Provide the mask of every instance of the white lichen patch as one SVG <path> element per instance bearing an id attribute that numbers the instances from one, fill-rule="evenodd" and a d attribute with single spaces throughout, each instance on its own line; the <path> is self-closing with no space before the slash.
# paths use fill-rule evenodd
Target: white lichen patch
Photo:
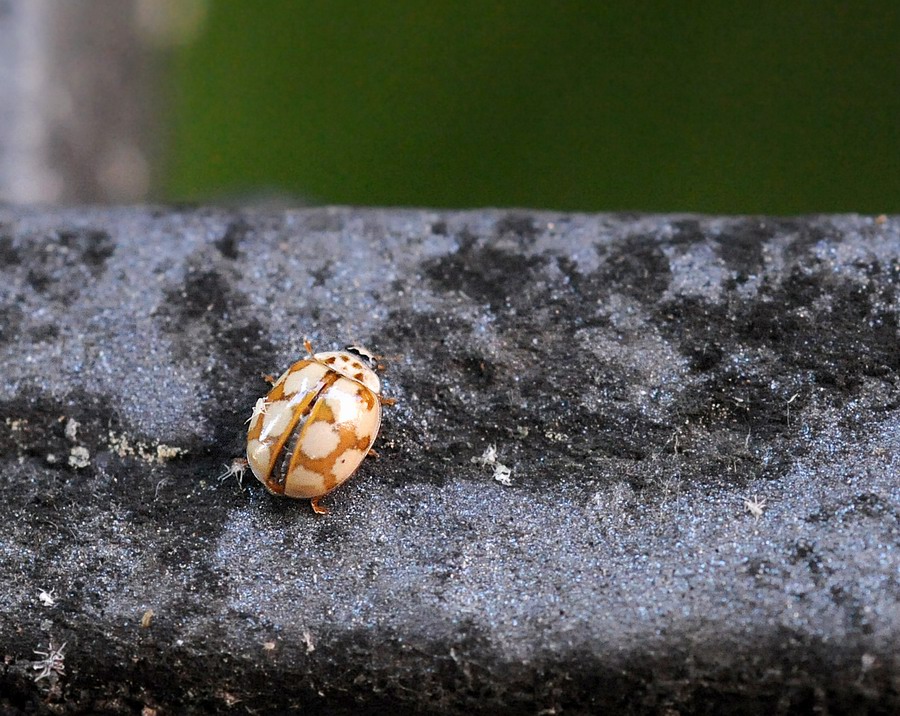
<path id="1" fill-rule="evenodd" d="M 159 463 L 163 463 L 167 461 L 179 457 L 187 452 L 184 448 L 177 447 L 164 444 L 158 444 L 156 447 L 156 461 Z"/>
<path id="2" fill-rule="evenodd" d="M 556 431 L 545 431 L 545 437 L 549 440 L 556 442 L 567 443 L 570 439 L 569 435 L 565 433 Z"/>
<path id="3" fill-rule="evenodd" d="M 77 439 L 77 432 L 81 424 L 71 417 L 67 422 L 64 430 L 64 434 L 67 440 L 74 443 Z"/>
<path id="4" fill-rule="evenodd" d="M 71 448 L 68 459 L 69 466 L 75 469 L 83 469 L 90 465 L 90 453 L 88 449 L 82 446 L 76 446 Z"/>
<path id="5" fill-rule="evenodd" d="M 108 443 L 111 450 L 121 457 L 135 456 L 135 451 L 126 435 L 119 435 L 111 431 L 108 433 Z"/>
<path id="6" fill-rule="evenodd" d="M 7 417 L 4 422 L 12 433 L 20 432 L 28 425 L 27 420 L 23 419 L 17 419 Z"/>
<path id="7" fill-rule="evenodd" d="M 135 457 L 147 463 L 160 465 L 187 453 L 186 449 L 161 443 L 152 445 L 141 441 L 132 442 L 126 435 L 109 431 L 107 438 L 108 444 L 111 450 L 120 457 Z"/>

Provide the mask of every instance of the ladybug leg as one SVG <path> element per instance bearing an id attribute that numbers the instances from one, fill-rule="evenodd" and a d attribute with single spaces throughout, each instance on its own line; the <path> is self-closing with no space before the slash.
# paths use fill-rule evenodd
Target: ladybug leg
<path id="1" fill-rule="evenodd" d="M 266 373 L 262 374 L 261 375 L 264 381 L 273 386 L 277 380 L 277 379 L 274 375 Z"/>
<path id="2" fill-rule="evenodd" d="M 380 458 L 380 454 L 375 450 L 371 448 L 370 448 L 367 454 L 367 455 L 376 459 Z"/>
<path id="3" fill-rule="evenodd" d="M 319 496 L 311 499 L 310 503 L 313 510 L 316 514 L 323 515 L 328 514 L 329 510 L 325 507 L 319 504 L 319 502 L 323 496 Z"/>
<path id="4" fill-rule="evenodd" d="M 309 356 L 313 356 L 314 353 L 312 345 L 309 339 L 308 338 L 304 340 L 304 347 L 307 352 Z"/>
<path id="5" fill-rule="evenodd" d="M 378 397 L 381 405 L 386 406 L 392 406 L 396 404 L 396 399 L 385 397 L 379 394 Z"/>

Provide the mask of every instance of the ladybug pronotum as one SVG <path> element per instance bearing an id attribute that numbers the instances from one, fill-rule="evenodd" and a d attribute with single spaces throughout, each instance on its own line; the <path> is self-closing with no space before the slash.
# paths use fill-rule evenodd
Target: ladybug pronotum
<path id="1" fill-rule="evenodd" d="M 313 510 L 320 515 L 328 511 L 318 503 L 320 499 L 351 477 L 371 449 L 380 427 L 382 404 L 391 405 L 395 401 L 381 396 L 381 382 L 374 370 L 375 358 L 363 348 L 352 346 L 342 351 L 313 353 L 311 344 L 307 340 L 304 345 L 310 356 L 295 363 L 276 381 L 268 394 L 255 404 L 248 431 L 247 460 L 253 473 L 271 493 L 295 498 L 310 499 Z"/>

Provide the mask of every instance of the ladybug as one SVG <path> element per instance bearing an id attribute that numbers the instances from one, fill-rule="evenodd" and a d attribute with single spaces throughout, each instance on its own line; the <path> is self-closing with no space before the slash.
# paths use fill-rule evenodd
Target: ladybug
<path id="1" fill-rule="evenodd" d="M 329 511 L 319 503 L 321 498 L 350 478 L 368 454 L 376 455 L 372 449 L 380 427 L 382 405 L 393 405 L 396 401 L 381 396 L 381 381 L 375 370 L 377 362 L 370 352 L 359 346 L 351 346 L 341 351 L 314 353 L 308 339 L 304 344 L 309 356 L 296 362 L 275 382 L 267 395 L 257 401 L 252 413 L 247 438 L 247 463 L 258 480 L 272 493 L 293 498 L 310 499 L 312 508 L 319 515 Z"/>

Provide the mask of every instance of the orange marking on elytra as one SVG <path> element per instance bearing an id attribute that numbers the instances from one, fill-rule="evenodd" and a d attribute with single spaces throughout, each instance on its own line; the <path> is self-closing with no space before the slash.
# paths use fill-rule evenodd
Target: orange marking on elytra
<path id="1" fill-rule="evenodd" d="M 293 434 L 297 425 L 303 416 L 307 414 L 320 394 L 334 383 L 339 376 L 330 373 L 325 375 L 317 386 L 318 390 L 310 390 L 298 404 L 294 406 L 290 420 L 287 426 L 270 446 L 270 459 L 265 471 L 266 485 L 278 493 L 284 493 L 284 484 L 272 479 L 272 470 L 286 444 Z M 259 431 L 256 431 L 256 440 L 259 436 Z"/>
<path id="2" fill-rule="evenodd" d="M 365 402 L 367 410 L 371 411 L 375 406 L 376 402 L 376 398 L 372 391 L 364 386 L 358 386 L 356 394 L 360 399 L 361 401 Z"/>
<path id="3" fill-rule="evenodd" d="M 323 494 L 332 491 L 339 483 L 334 471 L 335 465 L 347 463 L 343 456 L 350 450 L 358 450 L 362 455 L 353 470 L 340 481 L 348 479 L 362 461 L 375 439 L 375 434 L 361 437 L 356 436 L 356 422 L 335 425 L 336 417 L 328 404 L 326 392 L 322 392 L 319 396 L 303 428 L 297 445 L 301 444 L 308 426 L 318 422 L 330 423 L 338 433 L 339 438 L 337 446 L 327 455 L 321 458 L 311 458 L 300 449 L 296 449 L 291 457 L 287 473 L 289 476 L 298 466 L 313 472 L 321 477 L 323 484 Z M 362 387 L 362 389 L 371 396 L 371 391 Z M 371 397 L 373 405 L 375 399 Z"/>

